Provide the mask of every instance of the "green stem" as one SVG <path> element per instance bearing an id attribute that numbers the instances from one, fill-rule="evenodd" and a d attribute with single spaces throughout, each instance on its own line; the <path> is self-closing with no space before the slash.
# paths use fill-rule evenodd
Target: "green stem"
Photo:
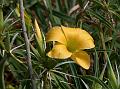
<path id="1" fill-rule="evenodd" d="M 48 81 L 47 70 L 44 74 L 43 79 L 44 82 L 43 89 L 50 89 L 49 80 Z"/>
<path id="2" fill-rule="evenodd" d="M 1 41 L 1 36 L 3 29 L 3 11 L 1 6 L 0 9 L 0 39 Z"/>
<path id="3" fill-rule="evenodd" d="M 69 65 L 73 76 L 78 76 L 77 70 L 75 66 L 75 65 L 70 63 Z M 81 83 L 80 80 L 81 79 L 79 79 L 75 77 L 73 78 L 75 82 L 76 89 L 82 89 L 82 87 L 80 83 Z"/>
<path id="4" fill-rule="evenodd" d="M 4 71 L 5 63 L 6 60 L 3 58 L 2 60 L 1 58 L 0 65 L 0 89 L 5 89 L 4 75 Z M 1 5 L 0 8 L 0 45 L 2 45 L 2 38 L 3 24 L 3 11 Z M 0 49 L 2 48 L 1 46 Z"/>
<path id="5" fill-rule="evenodd" d="M 1 7 L 0 8 L 0 28 L 4 28 L 3 27 L 3 11 Z M 1 29 L 0 30 L 1 32 Z"/>
<path id="6" fill-rule="evenodd" d="M 104 53 L 105 62 L 107 62 L 108 72 L 108 76 L 111 83 L 114 89 L 117 89 L 118 85 L 117 87 L 117 82 L 116 77 L 111 64 L 108 54 L 106 50 L 106 47 L 104 37 L 103 32 L 100 31 L 101 40 L 102 42 L 103 50 L 105 50 Z M 102 29 L 101 28 L 101 30 L 102 30 Z M 106 64 L 105 65 L 106 67 Z"/>
<path id="7" fill-rule="evenodd" d="M 0 89 L 5 89 L 4 74 L 4 72 L 5 62 L 7 60 L 2 59 L 0 62 Z"/>

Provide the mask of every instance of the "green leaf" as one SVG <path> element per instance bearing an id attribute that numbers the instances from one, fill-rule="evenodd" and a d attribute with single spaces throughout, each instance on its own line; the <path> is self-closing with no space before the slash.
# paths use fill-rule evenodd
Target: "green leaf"
<path id="1" fill-rule="evenodd" d="M 99 14 L 96 12 L 92 10 L 89 10 L 88 13 L 93 16 L 94 16 L 101 22 L 105 24 L 108 28 L 112 28 L 112 24 L 103 16 L 100 14 Z"/>
<path id="2" fill-rule="evenodd" d="M 10 46 L 11 48 L 10 43 L 10 36 L 9 32 L 6 33 L 5 44 L 4 42 L 5 46 L 5 48 L 9 53 L 10 51 Z"/>
<path id="3" fill-rule="evenodd" d="M 120 20 L 120 14 L 119 14 L 116 12 L 112 10 L 107 10 L 114 15 Z"/>
<path id="4" fill-rule="evenodd" d="M 51 76 L 54 81 L 54 85 L 55 85 L 57 89 L 71 89 L 68 84 L 68 83 L 65 78 L 65 77 L 60 74 L 51 72 Z"/>
<path id="5" fill-rule="evenodd" d="M 69 64 L 72 72 L 73 77 L 74 76 L 78 76 L 77 70 L 74 64 Z M 76 89 L 81 89 L 82 87 L 80 81 L 80 79 L 78 78 L 74 78 L 75 84 L 76 85 Z"/>
<path id="6" fill-rule="evenodd" d="M 104 89 L 113 89 L 111 88 L 105 83 L 101 80 L 93 76 L 85 75 L 86 76 L 81 76 L 82 79 L 85 80 L 83 79 L 89 80 L 93 82 L 99 83 L 103 88 Z"/>
<path id="7" fill-rule="evenodd" d="M 37 49 L 36 49 L 31 45 L 30 44 L 31 49 L 33 52 L 37 60 L 40 60 L 41 58 L 41 57 Z"/>
<path id="8" fill-rule="evenodd" d="M 53 15 L 54 15 L 68 22 L 75 22 L 75 18 L 68 16 L 66 14 L 53 10 Z"/>
<path id="9" fill-rule="evenodd" d="M 110 81 L 111 86 L 112 84 L 113 89 L 118 89 L 118 85 L 116 77 L 114 72 L 110 61 L 108 57 L 108 67 L 107 65 L 108 71 L 108 77 Z"/>

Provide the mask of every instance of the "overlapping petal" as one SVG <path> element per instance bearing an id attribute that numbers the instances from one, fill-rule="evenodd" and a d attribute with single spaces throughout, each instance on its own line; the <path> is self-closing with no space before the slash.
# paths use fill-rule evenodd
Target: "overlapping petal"
<path id="1" fill-rule="evenodd" d="M 54 26 L 56 27 L 51 28 L 46 35 L 46 39 L 47 43 L 49 41 L 55 41 L 59 42 L 63 44 L 66 44 L 66 39 L 61 29 L 62 28 L 58 26 Z"/>
<path id="2" fill-rule="evenodd" d="M 93 40 L 93 39 L 87 31 L 86 33 L 86 31 L 79 28 L 72 28 L 61 26 L 62 29 L 67 39 L 67 46 L 69 50 L 73 51 L 83 49 L 88 49 L 96 47 L 95 46 Z"/>
<path id="3" fill-rule="evenodd" d="M 89 69 L 90 65 L 90 57 L 85 51 L 81 51 L 79 52 L 73 53 L 71 57 L 72 61 L 73 60 L 78 64 L 85 69 Z"/>
<path id="4" fill-rule="evenodd" d="M 55 43 L 55 44 L 51 51 L 50 52 L 49 51 L 47 55 L 52 58 L 60 59 L 64 59 L 68 58 L 73 54 L 67 50 L 66 46 L 60 43 Z"/>

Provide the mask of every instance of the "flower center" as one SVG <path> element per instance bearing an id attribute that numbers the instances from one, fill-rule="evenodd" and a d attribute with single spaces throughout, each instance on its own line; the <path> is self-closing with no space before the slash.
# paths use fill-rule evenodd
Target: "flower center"
<path id="1" fill-rule="evenodd" d="M 77 52 L 75 51 L 79 50 L 79 44 L 74 40 L 69 40 L 67 43 L 67 47 L 68 51 L 73 52 Z"/>

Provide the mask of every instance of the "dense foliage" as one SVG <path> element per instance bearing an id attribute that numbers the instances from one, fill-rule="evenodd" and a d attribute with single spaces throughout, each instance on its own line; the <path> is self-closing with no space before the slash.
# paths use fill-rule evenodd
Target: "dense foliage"
<path id="1" fill-rule="evenodd" d="M 25 20 L 24 20 L 27 32 L 27 36 L 29 40 L 30 53 L 31 61 L 29 61 L 27 56 L 28 52 L 26 49 L 26 41 L 24 36 L 24 32 L 22 29 L 23 25 L 21 22 L 20 12 L 20 7 L 19 0 L 0 0 L 0 89 L 120 89 L 120 30 L 120 0 L 23 0 L 24 6 L 24 14 Z M 90 68 L 87 70 L 78 65 L 73 61 L 69 59 L 61 60 L 51 58 L 46 55 L 53 47 L 52 42 L 46 43 L 46 34 L 51 27 L 58 26 L 62 25 L 68 27 L 81 28 L 88 32 L 92 36 L 94 40 L 95 48 L 89 49 L 84 50 L 90 55 Z M 28 63 L 32 63 L 32 71 L 31 69 Z M 36 26 L 35 18 L 39 25 Z M 35 88 L 31 87 L 34 85 Z M 34 81 L 34 83 L 30 81 Z"/>

